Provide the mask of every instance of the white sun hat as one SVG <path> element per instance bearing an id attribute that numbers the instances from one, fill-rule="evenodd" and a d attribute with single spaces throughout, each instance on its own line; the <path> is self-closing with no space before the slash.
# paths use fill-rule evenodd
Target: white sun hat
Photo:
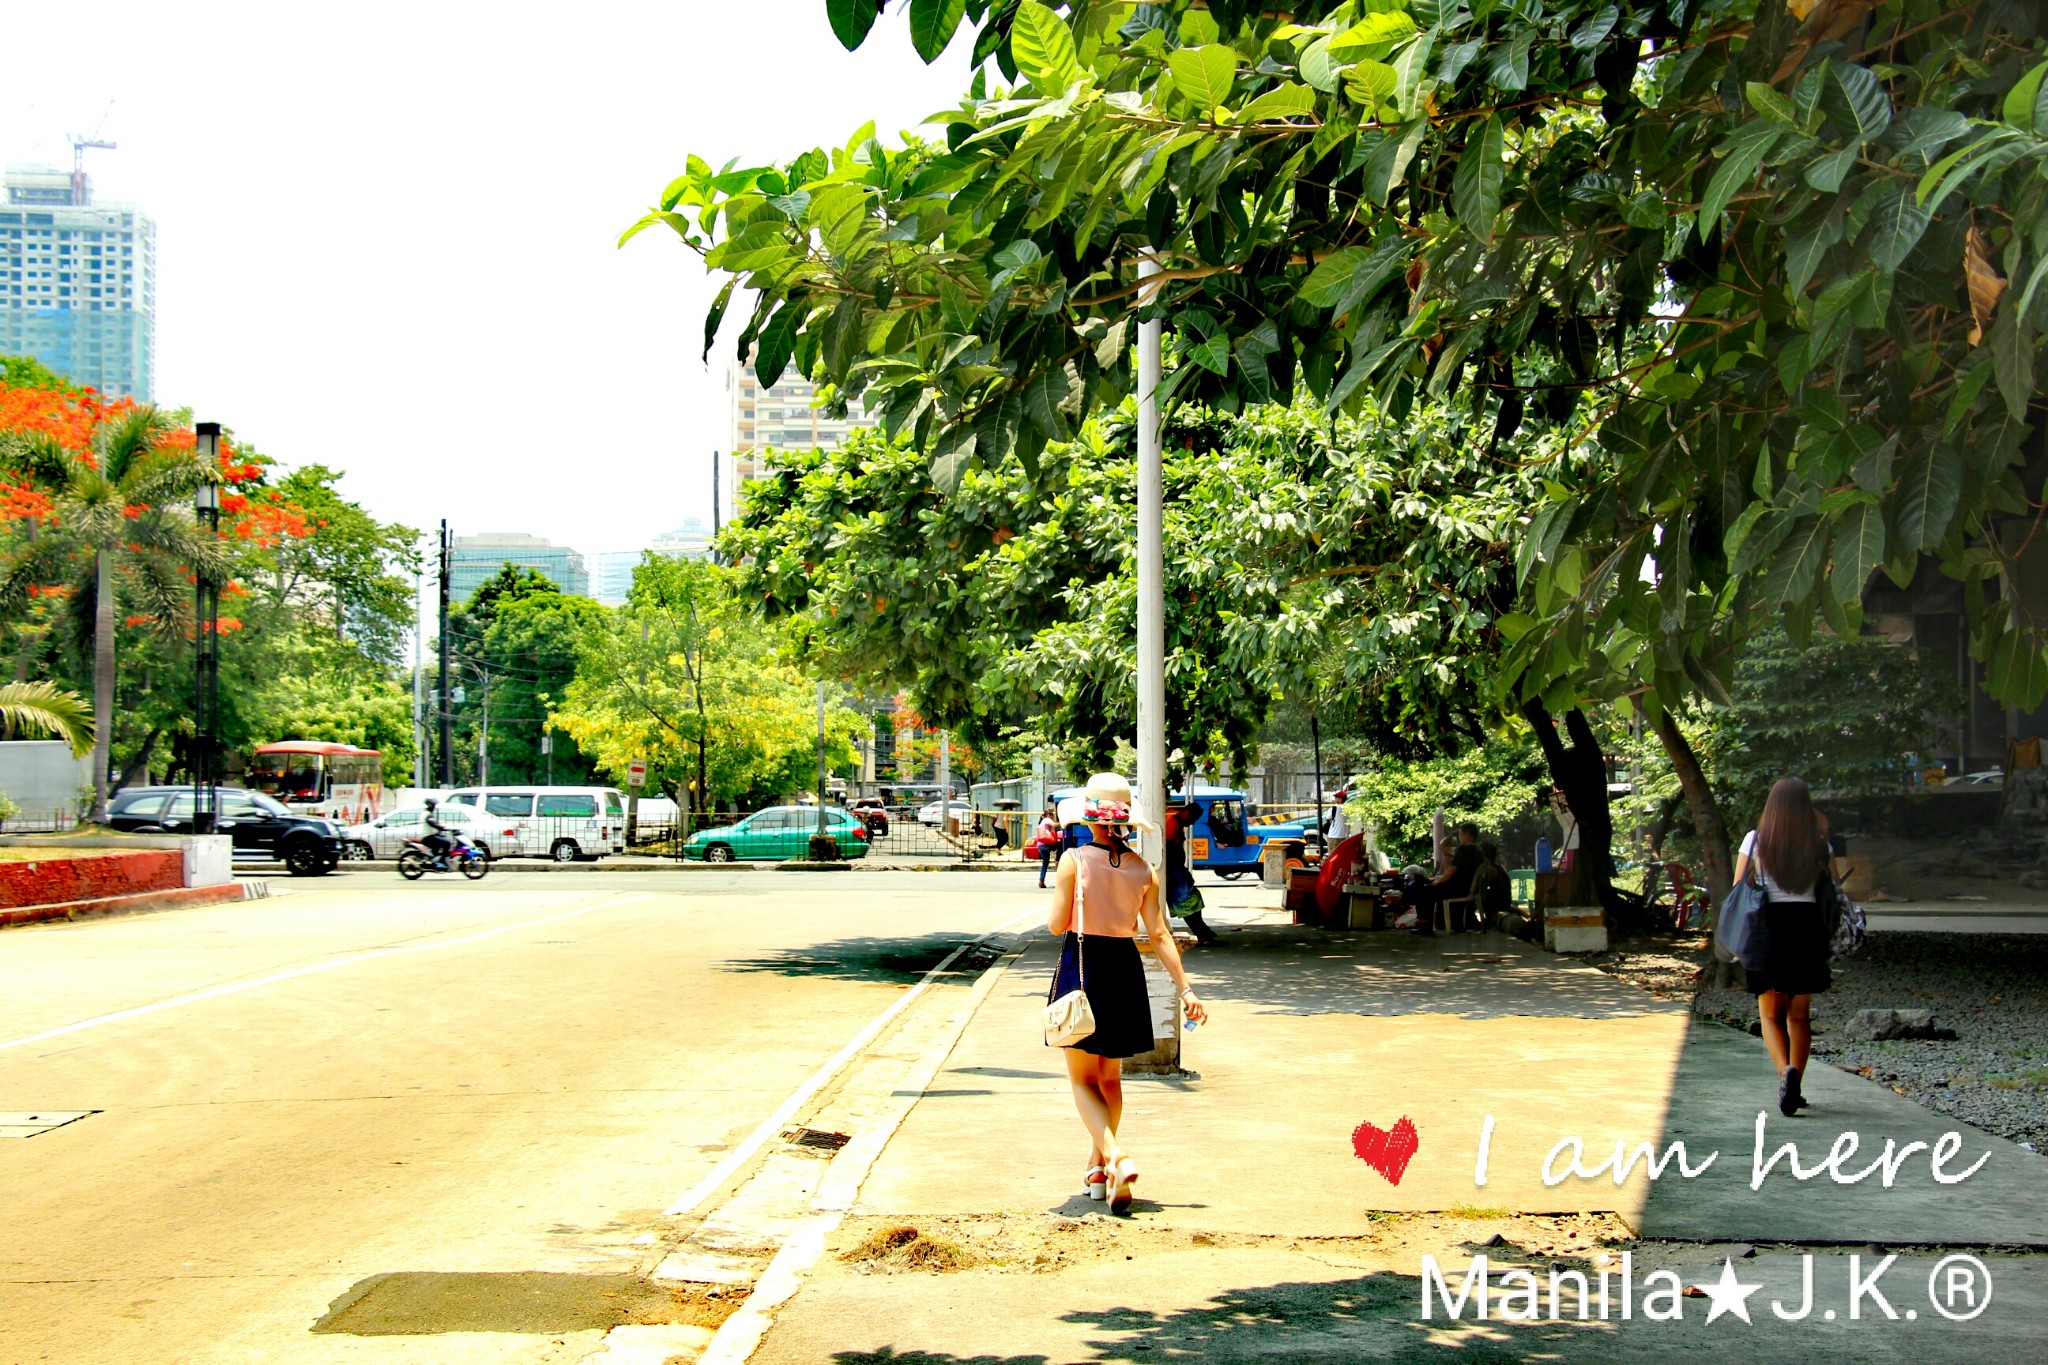
<path id="1" fill-rule="evenodd" d="M 1059 803 L 1057 819 L 1062 826 L 1078 823 L 1103 824 L 1124 833 L 1134 829 L 1152 831 L 1156 827 L 1135 804 L 1129 781 L 1116 773 L 1100 773 L 1090 777 L 1082 793 L 1065 798 Z"/>

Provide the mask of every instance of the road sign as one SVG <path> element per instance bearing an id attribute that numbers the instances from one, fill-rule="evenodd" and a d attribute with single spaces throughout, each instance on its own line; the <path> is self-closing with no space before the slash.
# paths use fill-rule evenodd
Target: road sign
<path id="1" fill-rule="evenodd" d="M 644 786 L 646 771 L 646 765 L 644 761 L 636 760 L 629 763 L 628 780 L 629 786 L 636 788 Z"/>

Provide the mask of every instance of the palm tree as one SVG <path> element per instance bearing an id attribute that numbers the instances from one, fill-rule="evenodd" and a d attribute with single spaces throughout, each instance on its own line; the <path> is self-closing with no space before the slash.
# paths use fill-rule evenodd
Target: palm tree
<path id="1" fill-rule="evenodd" d="M 0 596 L 23 596 L 30 585 L 70 580 L 76 588 L 72 601 L 92 608 L 94 821 L 105 822 L 116 684 L 117 601 L 124 597 L 138 614 L 130 620 L 169 635 L 182 635 L 191 621 L 193 574 L 218 575 L 225 561 L 218 543 L 198 529 L 186 509 L 197 486 L 219 475 L 203 466 L 192 448 L 173 440 L 182 425 L 153 406 L 121 406 L 95 422 L 85 449 L 72 449 L 48 434 L 13 434 L 7 461 L 52 500 L 45 531 L 19 547 L 0 576 Z"/>
<path id="2" fill-rule="evenodd" d="M 0 683 L 0 740 L 12 740 L 21 732 L 58 738 L 69 744 L 75 754 L 83 754 L 94 746 L 93 712 L 83 698 L 48 681 Z"/>

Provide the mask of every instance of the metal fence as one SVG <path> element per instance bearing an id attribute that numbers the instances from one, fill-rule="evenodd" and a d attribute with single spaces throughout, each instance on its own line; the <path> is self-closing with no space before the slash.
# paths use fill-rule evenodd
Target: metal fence
<path id="1" fill-rule="evenodd" d="M 910 803 L 849 811 L 863 820 L 869 834 L 861 858 L 892 862 L 946 862 L 975 861 L 1003 855 L 1014 857 L 1028 833 L 1026 816 L 1014 811 L 959 812 L 948 826 L 920 819 L 925 805 Z M 743 861 L 806 858 L 816 827 L 816 808 L 782 806 L 751 812 L 690 813 L 659 827 L 642 830 L 630 853 L 702 861 L 715 845 Z M 841 838 L 841 854 L 849 854 L 854 841 Z M 827 807 L 828 813 L 847 809 L 835 804 Z M 844 831 L 836 822 L 828 832 Z"/>
<path id="2" fill-rule="evenodd" d="M 63 806 L 29 811 L 25 810 L 0 821 L 0 834 L 13 834 L 17 835 L 66 833 L 76 828 L 88 812 L 82 808 Z"/>

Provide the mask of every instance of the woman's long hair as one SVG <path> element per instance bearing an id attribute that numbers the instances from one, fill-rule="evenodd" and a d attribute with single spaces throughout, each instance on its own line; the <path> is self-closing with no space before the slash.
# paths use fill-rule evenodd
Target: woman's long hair
<path id="1" fill-rule="evenodd" d="M 1824 868 L 1824 838 L 1818 813 L 1813 805 L 1808 784 L 1798 777 L 1783 777 L 1772 787 L 1757 825 L 1756 854 L 1773 881 L 1788 894 L 1804 894 L 1816 885 Z"/>

